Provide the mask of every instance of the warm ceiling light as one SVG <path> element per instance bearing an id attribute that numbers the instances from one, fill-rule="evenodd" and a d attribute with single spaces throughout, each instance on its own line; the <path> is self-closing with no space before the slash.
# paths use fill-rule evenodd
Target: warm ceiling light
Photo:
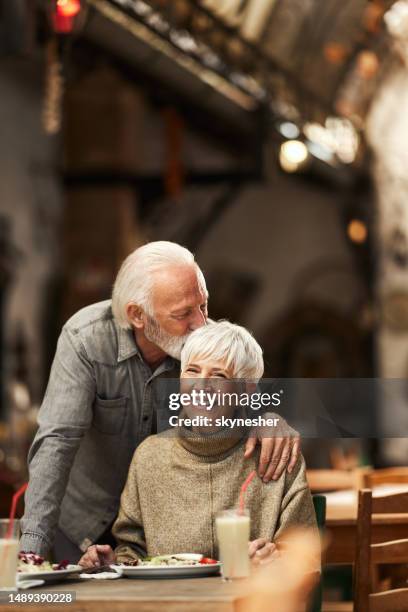
<path id="1" fill-rule="evenodd" d="M 362 221 L 357 219 L 352 219 L 349 223 L 347 227 L 347 234 L 350 240 L 355 243 L 360 244 L 364 243 L 366 241 L 368 232 L 366 224 Z"/>
<path id="2" fill-rule="evenodd" d="M 364 78 L 369 79 L 373 77 L 378 71 L 380 63 L 377 56 L 373 51 L 365 50 L 360 52 L 357 58 L 357 69 L 360 75 Z"/>
<path id="3" fill-rule="evenodd" d="M 57 10 L 59 14 L 63 17 L 74 17 L 80 12 L 81 8 L 80 0 L 57 0 Z"/>
<path id="4" fill-rule="evenodd" d="M 309 156 L 308 150 L 305 144 L 298 140 L 290 140 L 283 143 L 280 148 L 279 157 L 279 161 L 282 169 L 289 173 L 297 172 L 306 162 Z"/>
<path id="5" fill-rule="evenodd" d="M 334 42 L 326 44 L 323 50 L 326 60 L 332 64 L 339 65 L 343 64 L 346 58 L 349 53 L 348 49 L 344 45 Z"/>
<path id="6" fill-rule="evenodd" d="M 359 148 L 359 137 L 352 123 L 348 120 L 344 118 L 334 117 L 327 117 L 324 125 L 313 122 L 305 123 L 303 127 L 303 132 L 309 141 L 318 145 L 323 149 L 327 150 L 338 157 L 341 162 L 348 164 L 354 162 Z M 309 143 L 309 149 L 312 154 L 316 155 Z"/>

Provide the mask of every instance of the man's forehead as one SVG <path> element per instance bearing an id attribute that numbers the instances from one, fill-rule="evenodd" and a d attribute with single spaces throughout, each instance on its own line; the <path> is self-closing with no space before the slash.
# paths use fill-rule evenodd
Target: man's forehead
<path id="1" fill-rule="evenodd" d="M 161 271 L 155 274 L 153 285 L 153 299 L 156 303 L 160 302 L 161 305 L 170 307 L 173 309 L 180 308 L 205 299 L 206 295 L 205 288 L 201 286 L 196 269 L 192 267 L 188 268 L 170 268 L 166 271 Z"/>
<path id="2" fill-rule="evenodd" d="M 162 305 L 172 311 L 176 311 L 181 310 L 185 308 L 191 307 L 202 303 L 206 298 L 204 291 L 198 287 L 195 291 L 190 291 L 178 294 L 170 294 L 165 296 L 161 301 Z"/>

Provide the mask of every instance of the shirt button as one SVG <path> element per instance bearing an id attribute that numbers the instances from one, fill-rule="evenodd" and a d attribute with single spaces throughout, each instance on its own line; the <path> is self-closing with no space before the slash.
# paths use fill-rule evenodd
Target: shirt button
<path id="1" fill-rule="evenodd" d="M 149 418 L 146 414 L 143 418 L 143 421 L 148 421 L 149 419 Z"/>

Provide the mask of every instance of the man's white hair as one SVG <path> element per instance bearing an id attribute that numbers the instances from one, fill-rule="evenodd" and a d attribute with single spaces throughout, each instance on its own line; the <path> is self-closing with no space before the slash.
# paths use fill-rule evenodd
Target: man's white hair
<path id="1" fill-rule="evenodd" d="M 129 303 L 137 304 L 149 315 L 154 317 L 151 298 L 154 279 L 153 276 L 156 271 L 174 266 L 190 265 L 196 268 L 199 285 L 206 291 L 206 286 L 204 276 L 195 261 L 194 256 L 189 250 L 176 243 L 165 241 L 154 241 L 140 247 L 135 250 L 124 260 L 115 280 L 112 295 L 112 311 L 120 327 L 127 329 L 131 328 L 126 309 Z"/>
<path id="2" fill-rule="evenodd" d="M 216 322 L 211 322 L 204 326 L 197 329 L 190 334 L 181 352 L 181 371 L 194 358 L 206 359 L 223 362 L 227 368 L 231 369 L 233 378 L 250 380 L 256 382 L 262 377 L 264 370 L 264 364 L 261 347 L 249 331 L 241 326 L 223 320 Z"/>

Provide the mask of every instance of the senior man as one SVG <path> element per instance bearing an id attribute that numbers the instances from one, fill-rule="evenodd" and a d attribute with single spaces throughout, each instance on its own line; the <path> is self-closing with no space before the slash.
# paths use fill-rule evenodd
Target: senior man
<path id="1" fill-rule="evenodd" d="M 114 285 L 112 299 L 83 308 L 65 324 L 60 335 L 47 389 L 39 415 L 39 428 L 28 455 L 30 478 L 25 500 L 25 511 L 22 523 L 21 549 L 46 556 L 51 550 L 56 559 L 67 558 L 74 563 L 91 544 L 100 542 L 111 543 L 110 529 L 118 512 L 120 497 L 135 448 L 147 437 L 156 431 L 156 396 L 158 380 L 163 377 L 178 377 L 181 350 L 188 334 L 206 323 L 208 294 L 203 274 L 188 250 L 173 242 L 152 242 L 137 249 L 124 260 Z M 295 436 L 284 438 L 263 438 L 259 471 L 265 480 L 278 477 L 288 464 L 288 470 L 292 470 L 299 455 L 299 439 Z M 248 457 L 253 453 L 257 440 L 250 437 L 245 450 Z"/>

